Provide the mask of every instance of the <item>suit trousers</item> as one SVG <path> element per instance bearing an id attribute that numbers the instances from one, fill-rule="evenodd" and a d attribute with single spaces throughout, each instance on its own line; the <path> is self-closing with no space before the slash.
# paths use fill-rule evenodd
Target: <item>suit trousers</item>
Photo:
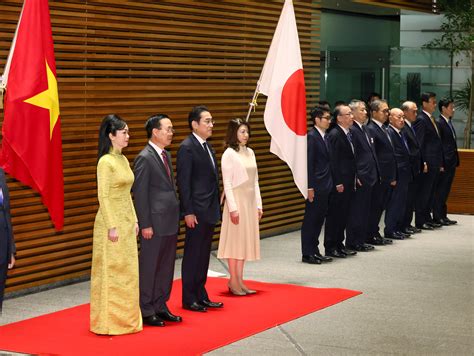
<path id="1" fill-rule="evenodd" d="M 183 290 L 182 297 L 182 301 L 184 305 L 190 305 L 194 303 L 209 299 L 205 286 L 207 279 L 207 273 L 209 265 L 210 254 L 215 224 L 211 224 L 204 222 L 200 222 L 192 229 L 186 227 L 185 242 L 182 264 L 182 286 Z"/>
<path id="2" fill-rule="evenodd" d="M 305 212 L 301 229 L 301 239 L 302 255 L 313 255 L 319 252 L 319 236 L 328 211 L 329 197 L 329 192 L 320 192 L 316 191 L 313 202 L 306 200 L 305 207 Z"/>
<path id="3" fill-rule="evenodd" d="M 7 250 L 7 235 L 5 229 L 1 229 L 3 234 L 0 237 L 0 311 L 1 313 L 3 302 L 4 292 L 7 275 L 9 258 Z"/>
<path id="4" fill-rule="evenodd" d="M 399 173 L 397 183 L 393 190 L 386 210 L 385 217 L 385 227 L 384 231 L 385 235 L 387 235 L 403 230 L 404 226 L 404 221 L 407 197 L 408 193 L 408 189 L 410 181 L 411 175 L 411 171 L 406 171 L 400 170 Z"/>
<path id="5" fill-rule="evenodd" d="M 353 196 L 353 189 L 347 189 L 347 185 L 345 185 L 345 191 L 339 194 L 335 189 L 330 193 L 329 200 L 329 204 L 325 227 L 324 243 L 325 251 L 326 253 L 333 250 L 345 247 L 343 243 L 345 238 L 344 234 L 347 225 L 349 214 L 350 203 Z"/>
<path id="6" fill-rule="evenodd" d="M 371 199 L 373 188 L 373 186 L 365 184 L 364 185 L 357 187 L 350 205 L 350 213 L 347 226 L 346 239 L 346 244 L 349 248 L 365 243 L 368 238 L 368 230 L 369 214 L 371 210 Z"/>
<path id="7" fill-rule="evenodd" d="M 415 210 L 415 205 L 419 194 L 420 174 L 419 174 L 409 183 L 408 190 L 406 204 L 405 214 L 403 222 L 403 229 L 411 225 L 413 217 L 413 213 Z"/>
<path id="8" fill-rule="evenodd" d="M 371 197 L 371 209 L 369 213 L 368 234 L 367 238 L 371 238 L 379 235 L 379 225 L 383 212 L 387 207 L 388 202 L 392 193 L 393 189 L 389 182 L 382 182 L 375 185 Z"/>
<path id="9" fill-rule="evenodd" d="M 455 174 L 456 168 L 455 166 L 454 168 L 448 169 L 440 173 L 439 178 L 436 189 L 434 194 L 433 215 L 434 220 L 447 219 L 447 202 Z"/>
<path id="10" fill-rule="evenodd" d="M 432 221 L 431 215 L 431 211 L 433 206 L 434 198 L 434 193 L 439 177 L 439 167 L 429 167 L 428 173 L 421 173 L 419 181 L 419 191 L 416 202 L 415 207 L 415 222 L 417 227 L 419 227 L 426 223 Z"/>
<path id="11" fill-rule="evenodd" d="M 148 240 L 141 237 L 140 242 L 139 271 L 140 297 L 140 306 L 143 317 L 153 316 L 155 313 L 168 311 L 166 303 L 170 297 L 173 282 L 177 240 L 177 235 L 160 237 L 154 236 Z"/>

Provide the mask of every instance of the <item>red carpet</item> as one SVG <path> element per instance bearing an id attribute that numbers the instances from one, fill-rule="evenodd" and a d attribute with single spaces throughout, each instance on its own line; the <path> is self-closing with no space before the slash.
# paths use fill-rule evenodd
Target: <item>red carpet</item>
<path id="1" fill-rule="evenodd" d="M 179 324 L 168 323 L 164 328 L 145 327 L 143 331 L 136 334 L 110 337 L 106 336 L 98 336 L 88 331 L 89 321 L 89 305 L 87 304 L 0 327 L 0 350 L 47 355 L 146 355 L 165 354 L 170 355 L 179 354 L 192 355 L 201 354 L 305 315 L 330 306 L 360 294 L 360 292 L 342 289 L 322 289 L 282 284 L 274 284 L 249 281 L 247 286 L 258 291 L 255 295 L 240 297 L 230 295 L 226 290 L 227 279 L 208 278 L 207 288 L 211 299 L 223 301 L 225 305 L 223 309 L 211 310 L 206 313 L 189 312 L 181 309 L 181 280 L 174 281 L 173 295 L 168 305 L 170 310 L 183 317 L 183 322 Z"/>

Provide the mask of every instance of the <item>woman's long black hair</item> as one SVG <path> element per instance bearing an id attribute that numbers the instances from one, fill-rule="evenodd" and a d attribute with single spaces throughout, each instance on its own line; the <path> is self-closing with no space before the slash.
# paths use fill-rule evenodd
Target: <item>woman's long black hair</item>
<path id="1" fill-rule="evenodd" d="M 103 155 L 108 154 L 112 146 L 112 143 L 109 136 L 110 133 L 115 136 L 117 131 L 125 128 L 126 122 L 119 116 L 115 114 L 110 114 L 105 116 L 101 124 L 99 132 L 98 147 L 98 156 L 97 160 L 99 160 Z"/>

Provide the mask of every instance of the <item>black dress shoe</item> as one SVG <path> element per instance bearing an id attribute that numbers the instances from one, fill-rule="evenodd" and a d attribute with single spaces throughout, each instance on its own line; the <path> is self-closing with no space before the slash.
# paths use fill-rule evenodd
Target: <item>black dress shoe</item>
<path id="1" fill-rule="evenodd" d="M 183 309 L 184 309 L 197 312 L 206 312 L 207 310 L 208 309 L 204 306 L 195 302 L 190 305 L 187 305 L 183 304 Z"/>
<path id="2" fill-rule="evenodd" d="M 453 220 L 450 219 L 446 217 L 444 220 L 449 224 L 452 225 L 457 224 L 457 221 Z"/>
<path id="3" fill-rule="evenodd" d="M 366 243 L 369 244 L 379 246 L 385 245 L 385 242 L 381 239 L 377 237 L 373 237 L 368 239 L 367 239 Z"/>
<path id="4" fill-rule="evenodd" d="M 143 317 L 143 323 L 144 325 L 161 327 L 165 326 L 165 325 L 164 321 L 155 315 L 150 315 L 152 316 Z"/>
<path id="5" fill-rule="evenodd" d="M 434 223 L 436 223 L 442 226 L 449 226 L 450 224 L 446 221 L 443 219 L 438 219 L 440 220 L 435 220 Z"/>
<path id="6" fill-rule="evenodd" d="M 424 225 L 418 226 L 419 229 L 424 230 L 434 230 L 434 227 L 427 223 L 422 224 Z"/>
<path id="7" fill-rule="evenodd" d="M 385 238 L 383 238 L 384 244 L 386 245 L 393 244 L 393 240 Z"/>
<path id="8" fill-rule="evenodd" d="M 328 250 L 330 251 L 326 251 L 325 255 L 328 256 L 336 258 L 346 258 L 346 255 L 341 252 L 342 251 L 336 250 Z"/>
<path id="9" fill-rule="evenodd" d="M 182 322 L 182 317 L 180 316 L 173 315 L 172 313 L 168 311 L 163 311 L 165 312 L 160 312 L 156 314 L 158 317 L 166 321 L 175 322 Z"/>
<path id="10" fill-rule="evenodd" d="M 302 257 L 302 261 L 303 263 L 314 264 L 320 264 L 323 262 L 319 259 L 315 257 L 317 256 L 311 255 L 303 255 Z"/>
<path id="11" fill-rule="evenodd" d="M 406 228 L 402 230 L 401 231 L 401 232 L 407 235 L 410 235 L 414 233 L 412 229 Z"/>
<path id="12" fill-rule="evenodd" d="M 213 302 L 209 300 L 202 300 L 204 301 L 200 301 L 199 304 L 205 307 L 210 308 L 221 308 L 225 305 L 221 302 Z"/>
<path id="13" fill-rule="evenodd" d="M 404 238 L 405 237 L 401 235 L 396 232 L 392 232 L 394 233 L 386 234 L 385 237 L 393 240 L 403 240 Z"/>
<path id="14" fill-rule="evenodd" d="M 354 256 L 358 253 L 357 252 L 351 249 L 346 248 L 343 248 L 339 249 L 339 253 L 340 251 L 341 253 L 346 255 L 347 256 Z"/>
<path id="15" fill-rule="evenodd" d="M 374 249 L 374 247 L 370 245 L 364 244 L 358 244 L 360 245 L 351 246 L 347 246 L 351 249 L 360 252 L 367 252 Z"/>
<path id="16" fill-rule="evenodd" d="M 374 246 L 370 245 L 372 244 L 363 243 L 362 246 L 366 249 L 368 250 L 366 251 L 374 250 Z"/>
<path id="17" fill-rule="evenodd" d="M 434 221 L 430 221 L 428 222 L 427 223 L 427 224 L 432 226 L 434 228 L 441 228 L 442 226 L 442 225 Z"/>
<path id="18" fill-rule="evenodd" d="M 420 233 L 423 231 L 420 228 L 412 226 L 413 225 L 410 225 L 407 227 L 413 231 L 413 233 Z"/>
<path id="19" fill-rule="evenodd" d="M 408 238 L 411 237 L 411 234 L 400 231 L 396 231 L 396 234 L 403 236 L 404 238 Z"/>
<path id="20" fill-rule="evenodd" d="M 313 256 L 317 259 L 322 260 L 320 261 L 324 263 L 327 262 L 331 262 L 333 259 L 330 257 L 324 256 L 319 253 L 317 253 Z"/>

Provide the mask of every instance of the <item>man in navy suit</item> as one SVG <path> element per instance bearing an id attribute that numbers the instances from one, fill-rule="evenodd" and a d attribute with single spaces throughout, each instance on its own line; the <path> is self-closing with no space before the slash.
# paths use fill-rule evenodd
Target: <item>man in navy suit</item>
<path id="1" fill-rule="evenodd" d="M 303 220 L 301 231 L 302 259 L 303 263 L 316 264 L 332 261 L 332 257 L 322 256 L 319 250 L 319 236 L 328 211 L 329 195 L 332 189 L 333 184 L 330 167 L 329 154 L 326 133 L 330 123 L 330 113 L 328 107 L 316 106 L 310 113 L 314 126 L 307 136 L 307 159 L 308 181 L 308 198 L 305 204 L 305 214 Z"/>
<path id="2" fill-rule="evenodd" d="M 385 210 L 393 188 L 397 183 L 397 168 L 392 143 L 385 125 L 389 115 L 389 109 L 386 100 L 373 100 L 370 105 L 370 109 L 372 118 L 367 125 L 367 131 L 372 140 L 378 163 L 380 176 L 380 182 L 375 184 L 372 194 L 371 207 L 369 215 L 368 238 L 366 242 L 373 245 L 383 245 L 392 243 L 392 239 L 383 238 L 379 231 L 379 224 L 383 211 Z"/>
<path id="3" fill-rule="evenodd" d="M 390 111 L 389 123 L 390 122 L 388 130 L 392 144 L 393 144 L 397 171 L 397 184 L 395 185 L 387 206 L 385 217 L 385 228 L 384 232 L 386 237 L 393 239 L 404 240 L 402 239 L 412 236 L 409 234 L 405 234 L 401 231 L 405 228 L 404 221 L 407 197 L 409 184 L 413 177 L 411 169 L 410 156 L 408 142 L 406 138 L 401 130 L 404 125 L 404 115 L 401 109 L 395 108 Z"/>
<path id="4" fill-rule="evenodd" d="M 0 315 L 2 310 L 4 292 L 8 269 L 14 268 L 15 260 L 15 255 L 16 251 L 11 223 L 10 210 L 10 202 L 8 186 L 7 185 L 4 170 L 0 167 Z"/>
<path id="5" fill-rule="evenodd" d="M 411 225 L 413 217 L 413 213 L 415 210 L 415 203 L 417 200 L 419 195 L 419 191 L 418 187 L 420 186 L 421 175 L 423 168 L 423 161 L 421 155 L 420 146 L 414 130 L 413 125 L 416 119 L 418 110 L 416 103 L 409 101 L 407 101 L 402 104 L 401 109 L 403 111 L 405 119 L 405 124 L 401 130 L 407 139 L 410 153 L 410 160 L 413 179 L 409 184 L 404 221 L 404 228 L 403 232 L 411 233 L 411 234 L 420 232 L 423 230 Z"/>
<path id="6" fill-rule="evenodd" d="M 177 177 L 181 206 L 181 212 L 184 217 L 186 226 L 185 242 L 182 266 L 182 282 L 183 288 L 182 301 L 184 309 L 200 312 L 206 312 L 208 308 L 221 308 L 223 303 L 210 301 L 205 285 L 215 224 L 220 220 L 218 163 L 213 148 L 207 140 L 212 136 L 214 121 L 210 112 L 205 106 L 195 106 L 188 115 L 188 123 L 192 132 L 181 144 L 177 153 Z"/>
<path id="7" fill-rule="evenodd" d="M 359 100 L 353 100 L 349 105 L 352 111 L 354 119 L 354 123 L 350 129 L 353 144 L 355 152 L 356 170 L 356 190 L 351 202 L 350 214 L 347 229 L 347 247 L 353 250 L 360 251 L 369 251 L 374 249 L 373 245 L 367 244 L 366 241 L 369 235 L 368 230 L 369 214 L 371 210 L 371 197 L 374 186 L 379 183 L 379 176 L 377 160 L 375 154 L 372 144 L 372 140 L 367 133 L 365 125 L 367 118 L 367 110 L 364 102 Z"/>
<path id="8" fill-rule="evenodd" d="M 355 182 L 355 167 L 354 148 L 352 144 L 349 129 L 353 122 L 353 115 L 351 109 L 345 105 L 338 105 L 334 111 L 333 116 L 334 128 L 327 134 L 329 146 L 331 175 L 333 182 L 333 187 L 329 197 L 329 205 L 325 228 L 324 246 L 326 256 L 344 258 L 349 255 L 356 255 L 355 251 L 347 249 L 344 245 L 344 233 L 346 229 L 349 213 L 350 202 L 353 195 Z"/>
<path id="9" fill-rule="evenodd" d="M 455 110 L 453 101 L 450 99 L 441 99 L 438 104 L 439 110 L 441 114 L 437 122 L 441 139 L 444 158 L 444 171 L 440 173 L 440 175 L 435 194 L 433 209 L 433 217 L 434 221 L 446 226 L 456 224 L 457 222 L 448 218 L 447 215 L 447 205 L 446 203 L 450 192 L 456 169 L 459 165 L 459 157 L 456 140 L 456 133 L 452 123 L 452 119 Z"/>
<path id="10" fill-rule="evenodd" d="M 434 200 L 434 192 L 439 178 L 440 172 L 444 171 L 444 163 L 442 143 L 438 126 L 432 114 L 433 114 L 436 108 L 436 94 L 431 92 L 426 92 L 421 94 L 422 105 L 422 109 L 413 125 L 420 147 L 421 152 L 423 159 L 423 171 L 420 183 L 420 192 L 419 197 L 416 203 L 415 219 L 416 227 L 427 230 L 431 230 L 435 228 L 441 227 L 441 224 L 434 222 L 431 216 Z"/>

